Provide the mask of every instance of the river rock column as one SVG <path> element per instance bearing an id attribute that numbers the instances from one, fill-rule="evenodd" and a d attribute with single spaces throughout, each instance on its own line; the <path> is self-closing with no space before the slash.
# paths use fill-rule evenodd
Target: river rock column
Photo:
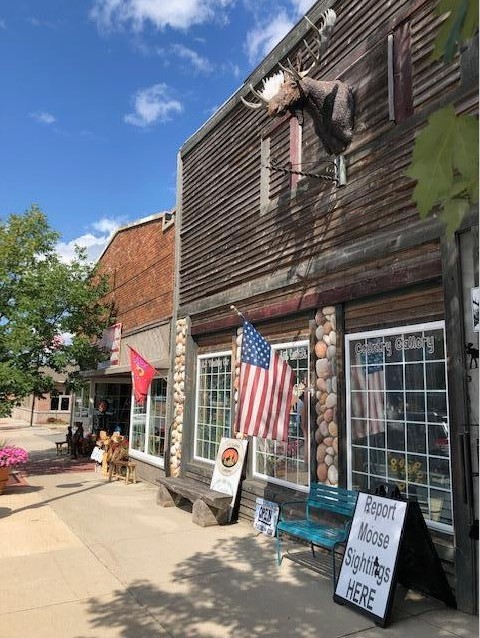
<path id="1" fill-rule="evenodd" d="M 187 331 L 187 319 L 178 319 L 176 323 L 175 356 L 175 361 L 173 379 L 173 413 L 174 417 L 171 429 L 170 454 L 170 474 L 175 477 L 180 475 L 184 411 L 185 393 L 185 358 Z"/>
<path id="2" fill-rule="evenodd" d="M 315 335 L 316 339 L 315 348 L 316 362 L 315 366 L 316 376 L 316 399 L 315 403 L 316 421 L 315 439 L 316 445 L 317 477 L 319 482 L 334 486 L 338 485 L 338 436 L 337 413 L 337 393 L 336 350 L 337 340 L 335 308 L 331 305 L 316 311 L 315 321 L 317 325 Z"/>

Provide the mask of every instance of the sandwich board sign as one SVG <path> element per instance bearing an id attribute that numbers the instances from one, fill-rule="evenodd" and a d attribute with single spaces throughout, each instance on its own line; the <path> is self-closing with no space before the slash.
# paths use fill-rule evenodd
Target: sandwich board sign
<path id="1" fill-rule="evenodd" d="M 455 601 L 418 504 L 371 494 L 359 493 L 350 531 L 334 595 L 334 601 L 355 608 L 371 618 L 383 628 L 387 623 L 391 610 L 397 582 L 443 600 L 448 606 L 456 607 Z"/>
<path id="2" fill-rule="evenodd" d="M 239 484 L 242 474 L 248 441 L 246 440 L 222 437 L 216 459 L 210 486 L 210 489 L 233 496 L 229 508 L 229 519 L 230 521 L 235 502 Z"/>

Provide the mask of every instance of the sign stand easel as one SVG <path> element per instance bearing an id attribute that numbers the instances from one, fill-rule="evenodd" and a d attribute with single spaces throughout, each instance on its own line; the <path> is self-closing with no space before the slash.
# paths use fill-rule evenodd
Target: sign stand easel
<path id="1" fill-rule="evenodd" d="M 356 507 L 334 595 L 334 601 L 356 609 L 374 620 L 377 625 L 385 627 L 390 616 L 397 582 L 408 588 L 414 589 L 442 601 L 455 609 L 456 603 L 422 514 L 418 503 L 388 498 L 360 492 L 358 496 Z"/>

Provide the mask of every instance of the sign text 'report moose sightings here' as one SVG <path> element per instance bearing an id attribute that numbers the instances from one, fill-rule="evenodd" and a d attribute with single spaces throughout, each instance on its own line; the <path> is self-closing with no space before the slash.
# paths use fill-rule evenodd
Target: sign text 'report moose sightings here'
<path id="1" fill-rule="evenodd" d="M 378 625 L 386 626 L 391 610 L 397 582 L 442 600 L 448 605 L 455 608 L 456 604 L 418 504 L 364 493 L 359 493 L 350 531 L 334 596 L 335 602 L 352 606 L 375 620 Z"/>

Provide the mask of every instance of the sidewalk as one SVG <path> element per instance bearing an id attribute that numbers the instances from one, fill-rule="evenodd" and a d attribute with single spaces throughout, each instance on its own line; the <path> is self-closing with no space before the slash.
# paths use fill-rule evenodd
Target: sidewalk
<path id="1" fill-rule="evenodd" d="M 156 488 L 144 482 L 127 486 L 120 482 L 109 483 L 85 463 L 74 467 L 56 454 L 53 442 L 62 436 L 46 427 L 12 427 L 0 421 L 0 437 L 27 449 L 35 462 L 25 482 L 12 485 L 0 497 L 1 561 L 0 614 L 0 638 L 149 638 L 153 637 L 198 638 L 231 637 L 324 638 L 351 636 L 358 638 L 422 638 L 451 637 L 472 638 L 478 635 L 478 619 L 447 608 L 441 603 L 398 588 L 392 621 L 386 629 L 377 628 L 367 617 L 332 602 L 331 579 L 286 560 L 277 568 L 273 540 L 256 532 L 251 525 L 241 522 L 228 526 L 201 528 L 192 524 L 189 513 L 179 508 L 161 508 L 156 505 Z"/>

